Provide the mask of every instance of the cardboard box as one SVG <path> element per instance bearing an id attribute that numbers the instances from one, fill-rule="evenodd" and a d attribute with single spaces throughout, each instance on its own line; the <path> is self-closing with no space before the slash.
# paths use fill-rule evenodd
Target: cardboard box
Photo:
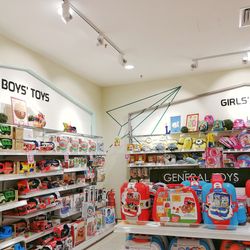
<path id="1" fill-rule="evenodd" d="M 87 239 L 91 238 L 95 236 L 97 231 L 97 225 L 95 216 L 93 217 L 91 217 L 87 219 L 86 224 L 86 229 L 87 233 L 86 237 Z"/>
<path id="2" fill-rule="evenodd" d="M 15 141 L 14 139 L 6 138 L 2 138 L 1 136 L 0 141 L 0 150 L 15 150 Z"/>
<path id="3" fill-rule="evenodd" d="M 86 240 L 86 224 L 84 220 L 78 220 L 71 224 L 71 232 L 73 239 L 73 245 L 74 247 L 78 245 Z"/>
<path id="4" fill-rule="evenodd" d="M 24 147 L 24 141 L 22 140 L 15 140 L 15 150 L 22 151 L 23 151 Z"/>
<path id="5" fill-rule="evenodd" d="M 15 127 L 15 132 L 14 130 L 15 138 L 15 139 L 22 140 L 23 139 L 23 135 L 24 131 L 23 133 L 24 129 L 23 128 Z"/>

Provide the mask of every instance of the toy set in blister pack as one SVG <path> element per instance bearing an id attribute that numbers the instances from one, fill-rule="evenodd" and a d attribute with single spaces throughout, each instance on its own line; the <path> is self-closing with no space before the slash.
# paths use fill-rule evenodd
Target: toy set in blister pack
<path id="1" fill-rule="evenodd" d="M 194 249 L 201 250 L 214 250 L 214 247 L 212 241 L 208 240 L 201 239 L 183 238 L 173 238 L 170 243 L 169 250 L 190 250 Z"/>
<path id="2" fill-rule="evenodd" d="M 163 250 L 167 249 L 168 245 L 166 237 L 157 236 L 139 235 L 129 234 L 126 241 L 125 245 L 125 249 L 128 250 Z"/>
<path id="3" fill-rule="evenodd" d="M 238 204 L 236 198 L 236 193 L 235 188 L 232 184 L 228 183 L 224 183 L 222 176 L 219 174 L 213 174 L 212 178 L 211 183 L 207 183 L 202 190 L 203 214 L 204 224 L 205 224 L 212 228 L 225 229 L 235 229 L 237 225 L 246 222 L 246 217 L 245 208 L 241 207 L 239 211 Z"/>
<path id="4" fill-rule="evenodd" d="M 165 187 L 159 187 L 156 193 L 154 200 L 152 216 L 154 221 L 167 222 L 192 223 L 200 223 L 201 219 L 200 206 L 197 195 L 193 189 L 180 184 L 170 184 Z"/>
<path id="5" fill-rule="evenodd" d="M 150 196 L 149 187 L 147 184 L 136 182 L 127 182 L 122 185 L 120 192 L 121 198 L 121 215 L 123 220 L 133 220 L 148 221 L 150 216 L 150 210 L 149 212 L 150 202 Z"/>

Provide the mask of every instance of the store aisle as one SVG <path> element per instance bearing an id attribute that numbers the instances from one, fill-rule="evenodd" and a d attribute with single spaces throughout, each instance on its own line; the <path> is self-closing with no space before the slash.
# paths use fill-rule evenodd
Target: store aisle
<path id="1" fill-rule="evenodd" d="M 111 234 L 99 242 L 93 245 L 92 247 L 88 248 L 88 250 L 123 250 L 124 248 L 125 234 L 119 233 L 113 233 Z"/>

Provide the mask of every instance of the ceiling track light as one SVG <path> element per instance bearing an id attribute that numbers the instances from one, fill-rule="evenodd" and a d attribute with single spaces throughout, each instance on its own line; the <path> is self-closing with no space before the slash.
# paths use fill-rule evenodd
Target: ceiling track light
<path id="1" fill-rule="evenodd" d="M 244 64 L 248 64 L 246 63 L 250 62 L 250 50 L 246 50 L 242 51 L 228 53 L 215 55 L 205 57 L 197 58 L 192 59 L 191 70 L 197 69 L 198 67 L 198 62 L 201 61 L 212 59 L 224 57 L 228 56 L 239 55 L 243 55 L 242 59 L 242 63 Z"/>
<path id="2" fill-rule="evenodd" d="M 59 15 L 60 15 L 62 20 L 65 24 L 69 22 L 73 18 L 72 16 L 73 12 L 71 8 L 70 9 L 70 4 L 69 0 L 63 0 L 62 4 L 59 10 L 58 11 Z"/>
<path id="3" fill-rule="evenodd" d="M 111 47 L 119 54 L 119 58 L 123 58 L 122 65 L 125 69 L 134 69 L 134 65 L 128 64 L 126 59 L 124 59 L 124 54 L 120 48 L 107 36 L 105 35 L 103 31 L 96 26 L 92 21 L 83 14 L 68 0 L 63 0 L 62 6 L 60 10 L 59 9 L 59 13 L 65 23 L 69 22 L 72 18 L 72 14 L 73 12 L 76 14 L 87 24 L 98 34 L 97 41 L 97 46 L 102 46 L 106 49 L 108 45 Z"/>
<path id="4" fill-rule="evenodd" d="M 130 64 L 128 64 L 128 62 L 124 57 L 124 55 L 120 55 L 120 62 L 123 67 L 128 70 L 131 70 L 135 68 L 134 65 Z"/>

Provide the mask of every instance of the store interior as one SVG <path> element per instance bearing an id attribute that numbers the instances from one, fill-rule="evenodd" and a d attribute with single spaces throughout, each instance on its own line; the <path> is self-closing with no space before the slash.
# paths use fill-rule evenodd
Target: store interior
<path id="1" fill-rule="evenodd" d="M 249 0 L 174 1 L 112 0 L 101 1 L 79 0 L 0 0 L 0 118 L 0 249 L 11 250 L 126 250 L 156 249 L 160 250 L 189 249 L 223 250 L 230 249 L 246 250 L 250 248 L 250 111 L 250 4 Z"/>

